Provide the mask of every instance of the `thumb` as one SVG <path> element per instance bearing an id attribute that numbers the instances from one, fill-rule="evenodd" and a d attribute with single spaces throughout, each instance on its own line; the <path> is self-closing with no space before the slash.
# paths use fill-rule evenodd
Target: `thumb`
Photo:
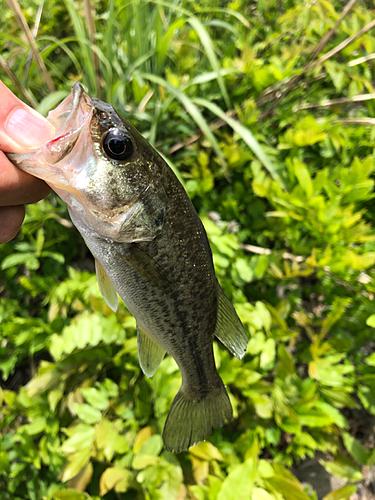
<path id="1" fill-rule="evenodd" d="M 50 123 L 40 114 L 19 100 L 0 80 L 0 149 L 5 152 L 25 153 L 36 149 L 56 132 Z"/>

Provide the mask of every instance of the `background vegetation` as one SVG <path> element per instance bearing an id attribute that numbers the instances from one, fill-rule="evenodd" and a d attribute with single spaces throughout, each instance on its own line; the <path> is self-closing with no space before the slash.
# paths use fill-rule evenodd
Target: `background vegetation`
<path id="1" fill-rule="evenodd" d="M 26 221 L 16 239 L 0 247 L 0 436 L 0 495 L 3 500 L 165 499 L 226 500 L 303 500 L 317 497 L 311 489 L 303 487 L 290 471 L 302 460 L 322 451 L 326 470 L 349 483 L 326 496 L 325 500 L 346 499 L 353 495 L 366 467 L 374 465 L 375 365 L 375 241 L 374 218 L 375 69 L 374 4 L 369 0 L 352 0 L 347 6 L 340 0 L 270 0 L 222 2 L 218 0 L 165 0 L 93 1 L 53 0 L 44 6 L 33 0 L 22 1 L 22 12 L 13 0 L 0 0 L 0 74 L 5 84 L 44 114 L 66 96 L 75 80 L 81 80 L 89 93 L 109 102 L 130 119 L 177 171 L 206 227 L 213 250 L 217 275 L 250 334 L 245 360 L 234 359 L 221 345 L 214 345 L 218 369 L 230 393 L 236 420 L 187 452 L 176 455 L 163 450 L 160 432 L 181 379 L 174 361 L 168 356 L 152 379 L 146 379 L 138 368 L 134 320 L 123 304 L 115 315 L 101 298 L 93 271 L 92 258 L 68 218 L 64 204 L 54 195 L 28 208 Z M 31 29 L 30 40 L 20 25 L 22 15 Z"/>

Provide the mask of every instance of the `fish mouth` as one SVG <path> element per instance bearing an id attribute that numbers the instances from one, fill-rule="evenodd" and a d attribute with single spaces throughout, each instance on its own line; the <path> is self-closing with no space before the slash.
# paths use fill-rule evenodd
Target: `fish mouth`
<path id="1" fill-rule="evenodd" d="M 49 112 L 47 120 L 55 130 L 55 134 L 35 150 L 24 154 L 7 154 L 8 158 L 20 169 L 47 182 L 55 190 L 57 188 L 73 192 L 71 181 L 87 163 L 87 159 L 93 152 L 93 147 L 91 139 L 90 125 L 94 109 L 94 103 L 84 90 L 81 84 L 78 82 L 73 85 L 72 91 L 55 109 Z M 69 155 L 75 149 L 74 161 Z"/>
<path id="2" fill-rule="evenodd" d="M 42 146 L 45 158 L 49 164 L 54 165 L 66 157 L 72 150 L 76 144 L 82 132 L 91 121 L 94 106 L 92 100 L 86 93 L 80 83 L 76 82 L 73 87 L 72 91 L 60 105 L 54 110 L 49 113 L 47 119 L 56 129 L 57 133 Z"/>
<path id="3" fill-rule="evenodd" d="M 80 109 L 83 111 L 87 111 L 87 107 L 92 108 L 93 106 L 92 99 L 88 96 L 79 82 L 76 82 L 73 86 L 70 94 L 53 110 L 48 113 L 47 120 L 57 129 L 65 129 L 67 124 L 70 125 L 75 122 L 77 115 Z"/>
<path id="4" fill-rule="evenodd" d="M 81 84 L 78 82 L 73 85 L 72 92 L 53 110 L 48 113 L 47 120 L 55 130 L 55 134 L 35 150 L 25 154 L 11 153 L 6 153 L 9 159 L 22 170 L 45 181 L 52 186 L 55 185 L 66 188 L 68 183 L 62 174 L 62 169 L 54 168 L 50 168 L 66 157 L 71 152 L 78 141 L 85 142 L 84 146 L 88 145 L 90 137 L 90 124 L 94 109 L 94 105 L 91 99 L 84 90 Z M 72 163 L 64 161 L 64 170 L 68 165 L 68 169 L 73 173 L 75 169 Z M 77 163 L 77 158 L 74 165 L 79 165 L 82 163 Z M 82 141 L 83 136 L 86 140 Z M 88 150 L 85 155 L 87 158 Z M 83 165 L 87 162 L 83 161 Z"/>

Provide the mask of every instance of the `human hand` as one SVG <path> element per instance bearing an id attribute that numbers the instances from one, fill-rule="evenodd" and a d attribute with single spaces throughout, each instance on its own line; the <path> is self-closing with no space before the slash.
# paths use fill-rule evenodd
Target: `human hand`
<path id="1" fill-rule="evenodd" d="M 13 165 L 5 156 L 4 152 L 26 153 L 36 149 L 53 135 L 54 130 L 44 117 L 29 107 L 21 101 L 0 81 L 0 243 L 5 243 L 15 237 L 21 226 L 25 215 L 25 204 L 32 203 L 40 200 L 51 191 L 45 182 L 22 171 Z"/>

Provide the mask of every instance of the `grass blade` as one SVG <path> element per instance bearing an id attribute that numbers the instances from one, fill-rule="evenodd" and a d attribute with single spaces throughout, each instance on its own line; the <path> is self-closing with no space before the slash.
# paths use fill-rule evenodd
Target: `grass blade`
<path id="1" fill-rule="evenodd" d="M 211 65 L 217 76 L 217 80 L 220 88 L 227 107 L 230 109 L 231 105 L 230 101 L 223 78 L 220 72 L 220 66 L 219 62 L 215 53 L 214 46 L 211 38 L 208 32 L 201 22 L 195 16 L 191 16 L 188 21 L 198 35 L 204 48 Z"/>
<path id="2" fill-rule="evenodd" d="M 242 24 L 247 28 L 250 28 L 251 26 L 249 22 L 245 16 L 239 12 L 230 8 L 217 8 L 211 9 L 201 8 L 200 12 L 218 12 L 223 13 L 227 16 L 231 16 L 234 17 Z"/>
<path id="3" fill-rule="evenodd" d="M 8 65 L 7 61 L 0 55 L 0 66 L 7 75 L 10 78 L 25 100 L 35 109 L 37 108 L 38 104 L 34 98 L 32 96 L 22 84 L 11 70 Z"/>
<path id="4" fill-rule="evenodd" d="M 82 61 L 82 66 L 87 76 L 87 81 L 89 93 L 96 96 L 98 91 L 96 83 L 95 71 L 92 58 L 87 35 L 83 21 L 76 8 L 73 0 L 63 0 L 70 16 L 78 43 L 81 49 Z"/>
<path id="5" fill-rule="evenodd" d="M 42 74 L 45 81 L 50 91 L 53 92 L 55 91 L 55 87 L 49 74 L 47 70 L 44 62 L 39 53 L 34 40 L 31 32 L 17 0 L 6 0 L 9 6 L 13 11 L 17 20 L 25 34 L 27 38 L 29 44 L 32 51 L 37 65 Z"/>
<path id="6" fill-rule="evenodd" d="M 74 37 L 67 37 L 62 39 L 58 39 L 54 37 L 44 36 L 45 37 L 40 37 L 40 41 L 44 41 L 50 42 L 44 52 L 44 54 L 48 55 L 52 52 L 58 47 L 62 49 L 66 54 L 74 65 L 78 74 L 81 72 L 81 67 L 78 60 L 75 55 L 73 51 L 68 47 L 68 43 L 73 42 L 77 42 L 77 39 Z"/>
<path id="7" fill-rule="evenodd" d="M 229 116 L 215 104 L 200 98 L 195 98 L 194 102 L 201 106 L 204 106 L 217 116 L 226 122 L 243 140 L 263 164 L 275 181 L 279 181 L 285 189 L 285 187 L 275 167 L 257 140 L 248 128 Z"/>
<path id="8" fill-rule="evenodd" d="M 97 91 L 97 95 L 100 99 L 101 96 L 100 77 L 100 71 L 98 55 L 93 49 L 95 45 L 95 23 L 93 13 L 93 7 L 90 0 L 85 0 L 85 10 L 87 26 L 88 31 L 91 44 L 91 52 L 92 56 L 96 82 Z"/>
<path id="9" fill-rule="evenodd" d="M 34 41 L 36 40 L 40 23 L 42 13 L 44 5 L 44 0 L 42 0 L 39 6 L 34 26 L 32 34 Z M 24 72 L 23 85 L 26 86 L 28 78 L 33 53 L 31 49 L 30 50 L 27 59 Z"/>
<path id="10" fill-rule="evenodd" d="M 43 115 L 45 115 L 53 108 L 59 103 L 69 94 L 69 90 L 63 91 L 65 90 L 60 90 L 53 93 L 49 94 L 43 99 L 42 100 L 37 107 L 37 111 Z"/>
<path id="11" fill-rule="evenodd" d="M 216 74 L 218 83 L 227 107 L 231 107 L 230 99 L 222 76 L 220 72 L 220 65 L 214 48 L 214 44 L 211 37 L 202 22 L 190 11 L 178 5 L 167 2 L 163 0 L 153 0 L 154 3 L 160 5 L 167 7 L 172 11 L 178 12 L 186 16 L 186 20 L 196 32 L 205 50 L 205 52 L 212 68 Z"/>
<path id="12" fill-rule="evenodd" d="M 147 80 L 151 81 L 165 88 L 177 99 L 178 99 L 183 106 L 201 130 L 209 142 L 216 153 L 222 166 L 225 167 L 226 164 L 225 159 L 220 147 L 207 122 L 194 102 L 186 95 L 178 89 L 162 78 L 156 75 L 142 73 L 141 76 Z"/>

